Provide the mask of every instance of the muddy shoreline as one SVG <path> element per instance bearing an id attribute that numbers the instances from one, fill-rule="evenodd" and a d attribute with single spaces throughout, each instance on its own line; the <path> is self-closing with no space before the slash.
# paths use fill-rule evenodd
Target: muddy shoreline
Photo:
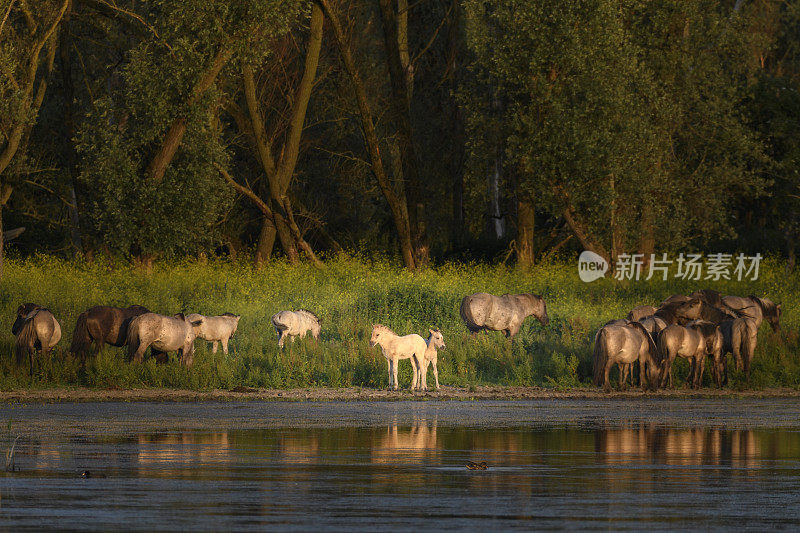
<path id="1" fill-rule="evenodd" d="M 231 390 L 198 391 L 162 388 L 118 389 L 61 388 L 55 389 L 0 391 L 0 403 L 37 402 L 53 403 L 64 402 L 137 402 L 266 401 L 296 401 L 337 402 L 430 400 L 435 401 L 526 400 L 590 399 L 595 400 L 630 398 L 662 399 L 717 398 L 800 398 L 800 390 L 787 388 L 774 388 L 755 390 L 680 389 L 645 393 L 638 390 L 604 392 L 595 388 L 581 388 L 564 390 L 536 387 L 479 386 L 475 387 L 442 387 L 440 391 L 417 392 L 406 390 L 396 391 L 353 387 L 345 388 L 324 388 L 320 387 L 289 389 L 262 389 L 238 388 Z"/>

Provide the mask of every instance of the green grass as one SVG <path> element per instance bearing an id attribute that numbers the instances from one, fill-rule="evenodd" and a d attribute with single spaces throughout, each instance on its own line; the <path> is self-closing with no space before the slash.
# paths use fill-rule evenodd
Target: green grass
<path id="1" fill-rule="evenodd" d="M 329 261 L 325 270 L 276 262 L 257 272 L 246 263 L 219 261 L 158 263 L 150 273 L 122 263 L 71 262 L 45 256 L 7 262 L 0 292 L 0 314 L 5 324 L 0 330 L 0 386 L 2 390 L 62 386 L 85 386 L 102 388 L 163 387 L 199 389 L 248 387 L 350 386 L 387 387 L 386 364 L 378 348 L 368 347 L 371 324 L 379 321 L 401 334 L 417 333 L 426 337 L 429 326 L 442 329 L 448 348 L 440 354 L 440 381 L 446 385 L 472 386 L 477 384 L 536 385 L 566 388 L 589 384 L 592 339 L 598 326 L 613 318 L 624 317 L 630 308 L 640 304 L 656 304 L 669 295 L 709 287 L 727 294 L 760 294 L 784 303 L 783 332 L 774 334 L 762 324 L 751 383 L 751 387 L 800 386 L 797 305 L 800 288 L 798 273 L 788 274 L 778 261 L 765 260 L 758 282 L 691 282 L 682 280 L 625 282 L 601 280 L 587 285 L 579 280 L 575 264 L 544 264 L 527 271 L 486 264 L 447 264 L 412 274 L 386 261 L 370 262 L 343 256 Z M 161 313 L 194 312 L 211 315 L 229 311 L 243 315 L 229 355 L 215 354 L 199 339 L 193 368 L 185 369 L 173 358 L 168 365 L 157 365 L 152 359 L 141 365 L 125 363 L 123 349 L 108 347 L 85 367 L 66 353 L 78 313 L 95 304 L 125 306 L 136 303 Z M 479 291 L 498 293 L 532 292 L 545 296 L 551 321 L 547 328 L 530 318 L 512 344 L 498 332 L 483 333 L 472 339 L 459 318 L 458 309 L 462 296 Z M 62 322 L 63 338 L 57 351 L 41 364 L 33 378 L 13 361 L 13 337 L 10 330 L 18 304 L 31 301 L 49 307 Z M 321 316 L 323 328 L 320 343 L 305 339 L 280 352 L 269 317 L 280 309 L 309 308 Z M 402 362 L 399 383 L 407 388 L 411 377 L 411 364 Z M 731 388 L 744 388 L 743 376 L 733 371 Z M 679 361 L 675 377 L 682 380 L 687 370 Z"/>

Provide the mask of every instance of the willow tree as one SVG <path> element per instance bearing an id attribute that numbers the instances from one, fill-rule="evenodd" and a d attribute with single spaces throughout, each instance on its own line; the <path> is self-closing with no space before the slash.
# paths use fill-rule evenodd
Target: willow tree
<path id="1" fill-rule="evenodd" d="M 751 168 L 761 155 L 759 145 L 742 118 L 741 105 L 746 92 L 741 71 L 733 58 L 746 47 L 730 11 L 717 3 L 703 0 L 652 3 L 635 0 L 568 0 L 555 9 L 547 1 L 479 1 L 465 1 L 469 45 L 476 57 L 471 67 L 476 81 L 467 91 L 473 163 L 486 166 L 486 126 L 495 133 L 491 142 L 503 152 L 505 165 L 524 197 L 536 201 L 535 208 L 563 220 L 584 248 L 608 257 L 627 251 L 651 252 L 656 241 L 663 247 L 683 245 L 698 235 L 705 239 L 730 231 L 731 201 L 743 193 L 757 192 L 762 184 Z"/>
<path id="2" fill-rule="evenodd" d="M 82 172 L 81 177 L 86 189 L 92 191 L 89 204 L 95 235 L 114 236 L 105 241 L 111 250 L 150 261 L 156 256 L 207 248 L 219 240 L 219 223 L 231 206 L 234 191 L 220 178 L 218 167 L 226 167 L 228 158 L 220 118 L 224 80 L 234 72 L 239 72 L 243 63 L 262 59 L 269 54 L 271 41 L 291 30 L 302 8 L 301 3 L 292 1 L 265 2 L 258 0 L 233 3 L 222 1 L 191 0 L 187 2 L 160 1 L 143 6 L 137 15 L 150 30 L 127 54 L 119 88 L 97 99 L 79 134 Z"/>
<path id="3" fill-rule="evenodd" d="M 3 236 L 2 211 L 12 195 L 19 172 L 15 172 L 13 163 L 22 159 L 34 124 L 47 91 L 48 82 L 53 70 L 57 45 L 57 32 L 69 4 L 69 0 L 41 1 L 32 6 L 25 1 L 3 0 L 0 4 L 0 74 L 0 279 L 3 271 Z"/>

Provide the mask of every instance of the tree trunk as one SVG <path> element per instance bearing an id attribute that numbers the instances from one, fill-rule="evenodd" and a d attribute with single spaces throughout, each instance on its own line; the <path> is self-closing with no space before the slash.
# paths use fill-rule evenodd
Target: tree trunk
<path id="1" fill-rule="evenodd" d="M 73 141 L 75 137 L 74 118 L 74 86 L 72 78 L 72 57 L 71 50 L 72 42 L 69 27 L 73 5 L 71 4 L 64 16 L 63 23 L 65 27 L 61 32 L 59 49 L 61 62 L 62 85 L 64 104 L 64 124 L 69 142 L 69 148 L 66 155 L 66 161 L 71 183 L 70 189 L 71 203 L 69 207 L 70 223 L 70 237 L 75 253 L 79 254 L 83 252 L 83 248 L 80 230 L 80 221 L 77 198 L 78 155 Z"/>
<path id="2" fill-rule="evenodd" d="M 276 236 L 276 229 L 271 219 L 264 216 L 256 248 L 254 260 L 256 268 L 261 268 L 269 259 L 272 253 Z"/>
<path id="3" fill-rule="evenodd" d="M 163 143 L 149 164 L 146 173 L 152 181 L 159 182 L 163 179 L 166 169 L 173 159 L 186 131 L 186 122 L 185 117 L 177 117 L 171 125 L 165 136 Z M 214 58 L 211 65 L 204 73 L 193 89 L 186 106 L 195 105 L 207 90 L 212 86 L 220 72 L 232 55 L 233 50 L 223 45 Z"/>
<path id="4" fill-rule="evenodd" d="M 531 266 L 534 262 L 534 242 L 535 212 L 533 204 L 528 197 L 519 196 L 517 208 L 517 226 L 518 230 L 517 237 L 517 261 L 519 265 L 524 267 Z"/>
<path id="5" fill-rule="evenodd" d="M 392 213 L 398 236 L 404 264 L 409 270 L 415 270 L 415 261 L 408 216 L 405 198 L 397 193 L 392 187 L 387 177 L 380 154 L 379 143 L 365 89 L 359 73 L 352 56 L 337 15 L 330 8 L 328 0 L 315 0 L 317 4 L 321 6 L 333 29 L 341 57 L 346 69 L 351 77 L 360 114 L 363 132 L 373 172 Z"/>
<path id="6" fill-rule="evenodd" d="M 570 206 L 566 206 L 563 212 L 564 219 L 585 250 L 591 251 L 596 253 L 605 259 L 609 264 L 612 269 L 614 267 L 607 250 L 602 245 L 593 240 L 584 224 L 578 219 Z"/>
<path id="7" fill-rule="evenodd" d="M 0 282 L 2 282 L 4 273 L 4 248 L 3 227 L 2 215 L 3 209 L 3 205 L 4 204 L 0 203 Z"/>
<path id="8" fill-rule="evenodd" d="M 500 207 L 500 184 L 502 172 L 502 159 L 500 155 L 497 155 L 494 166 L 488 177 L 488 185 L 490 202 L 489 209 L 489 225 L 494 234 L 495 238 L 499 240 L 504 238 L 505 234 L 505 226 L 502 213 Z"/>
<path id="9" fill-rule="evenodd" d="M 424 220 L 425 212 L 424 196 L 419 171 L 410 116 L 410 107 L 411 99 L 408 84 L 408 70 L 412 68 L 410 64 L 403 66 L 404 53 L 401 49 L 401 42 L 407 48 L 408 36 L 400 34 L 398 23 L 396 0 L 379 0 L 383 23 L 385 51 L 389 69 L 393 112 L 398 131 L 398 143 L 405 187 L 406 206 L 417 268 L 424 266 L 430 261 L 430 253 Z M 407 23 L 403 22 L 402 28 L 407 32 Z"/>

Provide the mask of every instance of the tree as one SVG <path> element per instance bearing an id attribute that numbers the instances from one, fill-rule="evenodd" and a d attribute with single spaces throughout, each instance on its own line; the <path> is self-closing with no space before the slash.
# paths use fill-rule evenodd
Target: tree
<path id="1" fill-rule="evenodd" d="M 762 157 L 761 148 L 740 115 L 745 91 L 738 80 L 743 75 L 731 58 L 746 45 L 729 14 L 716 4 L 706 1 L 653 3 L 572 0 L 563 3 L 557 11 L 544 2 L 466 2 L 469 45 L 476 57 L 472 66 L 477 82 L 467 93 L 473 157 L 485 162 L 485 126 L 497 133 L 493 142 L 504 152 L 504 167 L 517 181 L 517 194 L 526 199 L 537 199 L 540 209 L 563 219 L 582 246 L 608 258 L 627 251 L 650 252 L 656 241 L 663 248 L 685 245 L 696 235 L 706 240 L 732 230 L 730 216 L 733 200 L 744 194 L 757 194 L 764 184 L 751 168 Z M 517 212 L 530 217 L 529 208 Z"/>
<path id="2" fill-rule="evenodd" d="M 20 159 L 18 154 L 24 154 L 31 130 L 47 91 L 48 79 L 53 69 L 57 44 L 57 31 L 69 4 L 69 0 L 53 2 L 44 1 L 37 3 L 36 9 L 32 9 L 25 0 L 16 1 L 8 0 L 0 4 L 2 18 L 0 22 L 0 118 L 0 280 L 3 272 L 3 237 L 2 212 L 15 189 L 12 162 Z"/>
<path id="3" fill-rule="evenodd" d="M 114 251 L 150 260 L 155 256 L 208 248 L 219 241 L 220 221 L 230 208 L 233 192 L 219 174 L 218 167 L 228 165 L 219 114 L 225 78 L 248 62 L 261 60 L 269 54 L 272 40 L 290 30 L 302 6 L 296 2 L 208 2 L 199 0 L 195 2 L 159 2 L 139 16 L 158 38 L 143 39 L 129 51 L 119 90 L 94 102 L 94 108 L 79 133 L 79 148 L 83 157 L 81 179 L 94 194 L 90 202 L 95 235 L 114 235 L 107 245 Z"/>

